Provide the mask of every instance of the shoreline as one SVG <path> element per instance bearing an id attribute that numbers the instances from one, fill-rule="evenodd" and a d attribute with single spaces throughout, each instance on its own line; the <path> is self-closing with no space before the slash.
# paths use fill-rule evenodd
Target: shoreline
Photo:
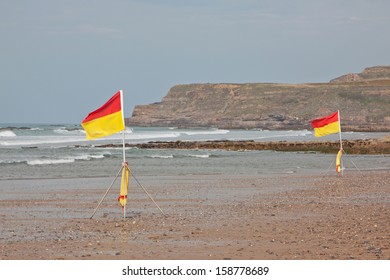
<path id="1" fill-rule="evenodd" d="M 310 141 L 290 142 L 286 141 L 262 142 L 257 142 L 253 140 L 244 140 L 240 141 L 222 140 L 198 141 L 179 141 L 151 141 L 146 143 L 132 144 L 126 143 L 125 147 L 134 147 L 142 149 L 214 149 L 214 150 L 218 149 L 232 151 L 255 150 L 268 150 L 288 152 L 309 152 L 332 153 L 336 153 L 339 149 L 339 141 L 332 141 L 318 142 Z M 379 139 L 357 140 L 343 140 L 342 142 L 344 151 L 349 154 L 390 154 L 390 137 L 387 137 Z M 122 145 L 116 144 L 105 144 L 103 145 L 96 145 L 97 148 L 114 148 L 122 147 Z"/>

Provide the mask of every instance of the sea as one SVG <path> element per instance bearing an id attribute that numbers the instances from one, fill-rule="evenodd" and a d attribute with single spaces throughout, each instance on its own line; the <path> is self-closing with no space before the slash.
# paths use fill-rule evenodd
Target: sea
<path id="1" fill-rule="evenodd" d="M 340 138 L 337 134 L 315 139 L 312 131 L 306 130 L 275 131 L 258 129 L 248 130 L 205 128 L 182 129 L 174 127 L 150 127 L 146 128 L 136 127 L 126 127 L 124 134 L 120 133 L 112 136 L 91 141 L 85 140 L 85 133 L 81 126 L 76 124 L 0 124 L 0 180 L 23 179 L 111 177 L 115 175 L 121 167 L 124 155 L 133 173 L 145 176 L 173 176 L 215 174 L 305 174 L 313 172 L 327 172 L 333 169 L 335 155 L 307 152 L 244 151 L 155 149 L 125 148 L 125 155 L 121 147 L 123 136 L 127 144 L 146 143 L 150 141 L 179 141 L 232 140 L 277 141 L 336 141 Z M 390 155 L 344 155 L 344 169 L 357 170 L 390 169 Z M 346 132 L 341 134 L 344 140 L 381 138 L 389 133 Z M 120 147 L 100 147 L 104 144 L 114 144 Z"/>

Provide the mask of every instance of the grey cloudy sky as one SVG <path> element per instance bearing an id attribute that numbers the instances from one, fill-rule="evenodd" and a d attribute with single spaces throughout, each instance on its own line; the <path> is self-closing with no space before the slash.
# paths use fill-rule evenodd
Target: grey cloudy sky
<path id="1" fill-rule="evenodd" d="M 45 0 L 0 0 L 0 123 L 80 123 L 88 113 L 103 104 L 119 89 L 124 89 L 125 115 L 130 116 L 135 105 L 160 101 L 174 84 L 206 82 L 214 83 L 225 82 L 283 82 L 287 83 L 324 82 L 348 72 L 359 72 L 365 67 L 390 64 L 390 0 L 330 0 L 324 1 L 302 0 L 148 0 L 69 0 L 65 1 Z"/>

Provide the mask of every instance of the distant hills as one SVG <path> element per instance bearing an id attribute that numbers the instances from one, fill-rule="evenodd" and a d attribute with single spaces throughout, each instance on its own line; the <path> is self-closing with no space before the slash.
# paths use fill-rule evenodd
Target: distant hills
<path id="1" fill-rule="evenodd" d="M 173 86 L 161 102 L 145 105 L 139 105 L 134 108 L 132 117 L 126 119 L 126 124 L 130 126 L 210 127 L 252 129 L 310 129 L 310 121 L 315 118 L 321 117 L 340 109 L 342 129 L 356 131 L 390 131 L 390 66 L 376 66 L 364 69 L 361 73 L 347 74 L 332 80 L 328 83 L 280 84 L 275 83 L 217 84 L 190 84 Z"/>

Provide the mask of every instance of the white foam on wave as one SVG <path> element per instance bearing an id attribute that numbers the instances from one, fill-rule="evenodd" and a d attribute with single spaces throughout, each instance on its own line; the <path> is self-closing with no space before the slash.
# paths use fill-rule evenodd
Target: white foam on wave
<path id="1" fill-rule="evenodd" d="M 189 157 L 202 158 L 208 158 L 211 156 L 207 154 L 203 155 L 190 154 Z"/>
<path id="2" fill-rule="evenodd" d="M 208 158 L 211 156 L 208 154 L 196 154 L 178 155 L 171 155 L 173 154 L 167 155 L 161 155 L 155 154 L 153 155 L 147 155 L 144 157 L 149 158 L 156 158 L 167 159 L 171 159 L 175 157 L 182 158 L 180 157 L 185 157 L 202 158 Z"/>
<path id="3" fill-rule="evenodd" d="M 53 130 L 55 133 L 65 135 L 73 135 L 77 134 L 75 135 L 81 134 L 85 135 L 86 134 L 84 130 L 82 129 L 68 129 L 64 127 L 63 127 L 61 128 L 60 128 Z"/>
<path id="4" fill-rule="evenodd" d="M 62 158 L 58 159 L 38 159 L 28 160 L 27 163 L 29 165 L 47 165 L 60 164 L 73 163 L 76 161 L 88 161 L 94 159 L 101 159 L 105 158 L 105 156 L 111 154 L 109 153 L 105 153 L 103 154 L 98 154 L 94 155 L 86 154 L 78 155 L 71 157 Z"/>
<path id="5" fill-rule="evenodd" d="M 168 138 L 176 138 L 180 136 L 180 133 L 172 132 L 162 132 L 154 133 L 150 132 L 152 133 L 133 133 L 129 135 L 131 136 L 126 137 L 126 140 L 134 140 L 149 139 Z"/>
<path id="6" fill-rule="evenodd" d="M 58 164 L 71 163 L 75 162 L 75 159 L 74 159 L 68 158 L 70 159 L 41 159 L 31 160 L 27 161 L 27 164 L 30 165 L 47 165 Z"/>
<path id="7" fill-rule="evenodd" d="M 158 158 L 165 159 L 169 159 L 173 158 L 173 155 L 149 155 L 145 157 L 150 158 Z"/>
<path id="8" fill-rule="evenodd" d="M 9 130 L 2 130 L 4 131 L 0 131 L 0 137 L 15 137 L 17 136 L 13 131 Z"/>
<path id="9" fill-rule="evenodd" d="M 294 136 L 303 136 L 312 135 L 313 133 L 314 132 L 305 129 L 305 130 L 292 131 L 290 131 L 294 133 Z"/>
<path id="10" fill-rule="evenodd" d="M 126 127 L 125 130 L 125 134 L 133 134 L 133 129 L 129 127 Z"/>
<path id="11" fill-rule="evenodd" d="M 182 132 L 181 133 L 181 134 L 190 136 L 195 135 L 211 135 L 226 134 L 230 132 L 229 130 L 215 129 L 217 130 L 205 130 L 207 131 L 201 130 L 197 131 L 197 130 Z"/>
<path id="12" fill-rule="evenodd" d="M 26 161 L 22 160 L 0 160 L 0 164 L 15 164 L 22 163 L 26 163 Z"/>
<path id="13" fill-rule="evenodd" d="M 106 156 L 103 154 L 99 154 L 101 155 L 83 155 L 75 156 L 74 159 L 77 160 L 85 160 L 87 161 L 93 159 L 102 159 Z"/>
<path id="14" fill-rule="evenodd" d="M 278 138 L 285 139 L 299 137 L 305 137 L 314 134 L 310 131 L 306 130 L 301 130 L 293 131 L 295 130 L 291 130 L 287 131 L 261 131 L 259 136 L 254 136 L 250 139 L 254 140 L 258 140 L 271 139 Z"/>
<path id="15" fill-rule="evenodd" d="M 5 146 L 28 146 L 45 145 L 52 144 L 50 145 L 60 144 L 64 144 L 78 142 L 83 142 L 85 141 L 84 137 L 80 136 L 81 137 L 73 136 L 74 137 L 68 136 L 57 137 L 53 136 L 37 136 L 33 137 L 18 137 L 14 138 L 17 140 L 8 141 L 4 141 L 0 142 L 0 145 Z"/>

